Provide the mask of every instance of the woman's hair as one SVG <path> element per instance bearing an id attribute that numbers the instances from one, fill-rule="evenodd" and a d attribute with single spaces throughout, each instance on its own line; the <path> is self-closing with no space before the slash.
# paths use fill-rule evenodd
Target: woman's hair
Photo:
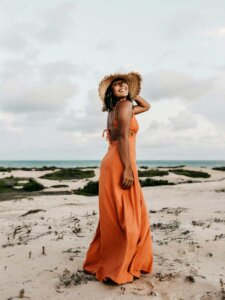
<path id="1" fill-rule="evenodd" d="M 117 102 L 118 101 L 116 97 L 114 96 L 112 88 L 112 84 L 116 81 L 120 80 L 124 80 L 125 81 L 123 78 L 115 78 L 111 83 L 107 89 L 105 94 L 104 103 L 105 101 L 105 106 L 103 106 L 102 111 L 111 111 L 115 106 L 115 105 Z M 126 98 L 132 102 L 131 99 L 129 92 Z"/>

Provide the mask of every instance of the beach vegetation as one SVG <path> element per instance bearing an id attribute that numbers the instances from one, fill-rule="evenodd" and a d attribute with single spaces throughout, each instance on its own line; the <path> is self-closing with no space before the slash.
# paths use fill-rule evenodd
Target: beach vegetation
<path id="1" fill-rule="evenodd" d="M 185 167 L 185 165 L 180 165 L 176 166 L 158 166 L 158 168 L 178 168 Z"/>
<path id="2" fill-rule="evenodd" d="M 220 188 L 222 189 L 216 189 L 215 192 L 225 192 L 225 188 Z"/>
<path id="3" fill-rule="evenodd" d="M 31 179 L 30 177 L 29 182 L 25 183 L 23 187 L 24 192 L 25 191 L 30 191 L 28 192 L 35 191 L 39 191 L 44 189 L 46 187 L 40 183 L 36 181 L 32 178 Z"/>
<path id="4" fill-rule="evenodd" d="M 98 195 L 99 191 L 99 182 L 97 181 L 89 181 L 84 187 L 76 189 L 77 190 L 73 190 L 73 193 L 76 194 L 87 196 L 94 196 Z"/>
<path id="5" fill-rule="evenodd" d="M 141 187 L 149 186 L 153 186 L 168 185 L 175 185 L 175 183 L 170 182 L 167 180 L 158 180 L 150 178 L 146 178 L 145 180 L 139 179 L 139 180 Z"/>
<path id="6" fill-rule="evenodd" d="M 142 171 L 138 170 L 138 176 L 141 177 L 147 177 L 160 176 L 164 176 L 169 174 L 169 172 L 167 171 L 163 171 L 156 169 L 149 169 L 151 170 L 146 170 Z"/>
<path id="7" fill-rule="evenodd" d="M 41 184 L 35 181 L 35 179 L 31 178 L 26 178 L 10 176 L 11 177 L 5 177 L 0 179 L 0 201 L 4 201 L 12 199 L 25 197 L 30 195 L 34 192 L 42 191 L 45 187 Z"/>
<path id="8" fill-rule="evenodd" d="M 65 168 L 67 169 L 63 169 L 50 173 L 40 176 L 40 178 L 48 179 L 53 180 L 65 180 L 78 179 L 78 180 L 86 178 L 91 178 L 95 176 L 95 172 L 92 170 L 81 170 L 78 168 Z"/>
<path id="9" fill-rule="evenodd" d="M 180 169 L 172 170 L 174 169 L 169 169 L 169 172 L 179 175 L 188 176 L 186 177 L 201 178 L 209 178 L 211 175 L 205 172 L 199 171 L 190 170 Z"/>
<path id="10" fill-rule="evenodd" d="M 213 167 L 212 169 L 214 170 L 225 171 L 225 166 L 220 166 L 222 167 Z"/>

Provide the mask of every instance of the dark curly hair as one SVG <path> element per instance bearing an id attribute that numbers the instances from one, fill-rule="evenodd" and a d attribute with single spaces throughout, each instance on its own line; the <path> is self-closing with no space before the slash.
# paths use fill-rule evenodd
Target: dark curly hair
<path id="1" fill-rule="evenodd" d="M 104 100 L 105 106 L 103 106 L 102 111 L 110 111 L 114 109 L 116 102 L 117 104 L 118 99 L 114 96 L 112 88 L 112 84 L 116 81 L 121 80 L 126 81 L 122 78 L 115 78 L 111 83 L 109 86 L 106 91 Z M 131 98 L 129 92 L 126 98 L 128 100 L 132 102 Z"/>

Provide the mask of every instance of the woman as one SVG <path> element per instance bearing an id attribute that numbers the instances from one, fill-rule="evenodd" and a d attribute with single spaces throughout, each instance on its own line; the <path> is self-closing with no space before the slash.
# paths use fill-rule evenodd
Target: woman
<path id="1" fill-rule="evenodd" d="M 122 284 L 133 281 L 135 277 L 140 278 L 141 273 L 148 273 L 152 272 L 153 266 L 153 254 L 151 233 L 148 213 L 143 194 L 138 177 L 138 170 L 136 164 L 136 137 L 139 127 L 137 120 L 135 115 L 146 111 L 150 109 L 151 105 L 142 98 L 139 94 L 141 87 L 142 76 L 136 72 L 131 72 L 127 74 L 114 73 L 116 74 L 105 76 L 99 84 L 99 96 L 103 103 L 102 111 L 108 111 L 107 127 L 103 132 L 103 137 L 106 130 L 109 143 L 108 150 L 101 162 L 100 168 L 99 185 L 99 219 L 97 228 L 93 239 L 86 254 L 86 257 L 83 263 L 83 270 L 96 276 L 96 279 L 102 282 L 110 282 L 118 284 Z M 137 105 L 132 105 L 132 98 L 136 101 Z"/>

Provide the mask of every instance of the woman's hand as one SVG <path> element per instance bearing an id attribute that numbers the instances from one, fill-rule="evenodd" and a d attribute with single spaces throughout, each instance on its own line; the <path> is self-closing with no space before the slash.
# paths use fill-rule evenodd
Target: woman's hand
<path id="1" fill-rule="evenodd" d="M 126 189 L 130 189 L 132 186 L 134 181 L 134 177 L 132 168 L 131 166 L 126 168 L 125 168 L 123 172 L 123 177 L 121 187 L 122 185 L 122 188 Z"/>
<path id="2" fill-rule="evenodd" d="M 135 96 L 134 101 L 135 99 L 135 101 L 140 99 L 140 95 L 136 95 L 138 96 Z"/>

